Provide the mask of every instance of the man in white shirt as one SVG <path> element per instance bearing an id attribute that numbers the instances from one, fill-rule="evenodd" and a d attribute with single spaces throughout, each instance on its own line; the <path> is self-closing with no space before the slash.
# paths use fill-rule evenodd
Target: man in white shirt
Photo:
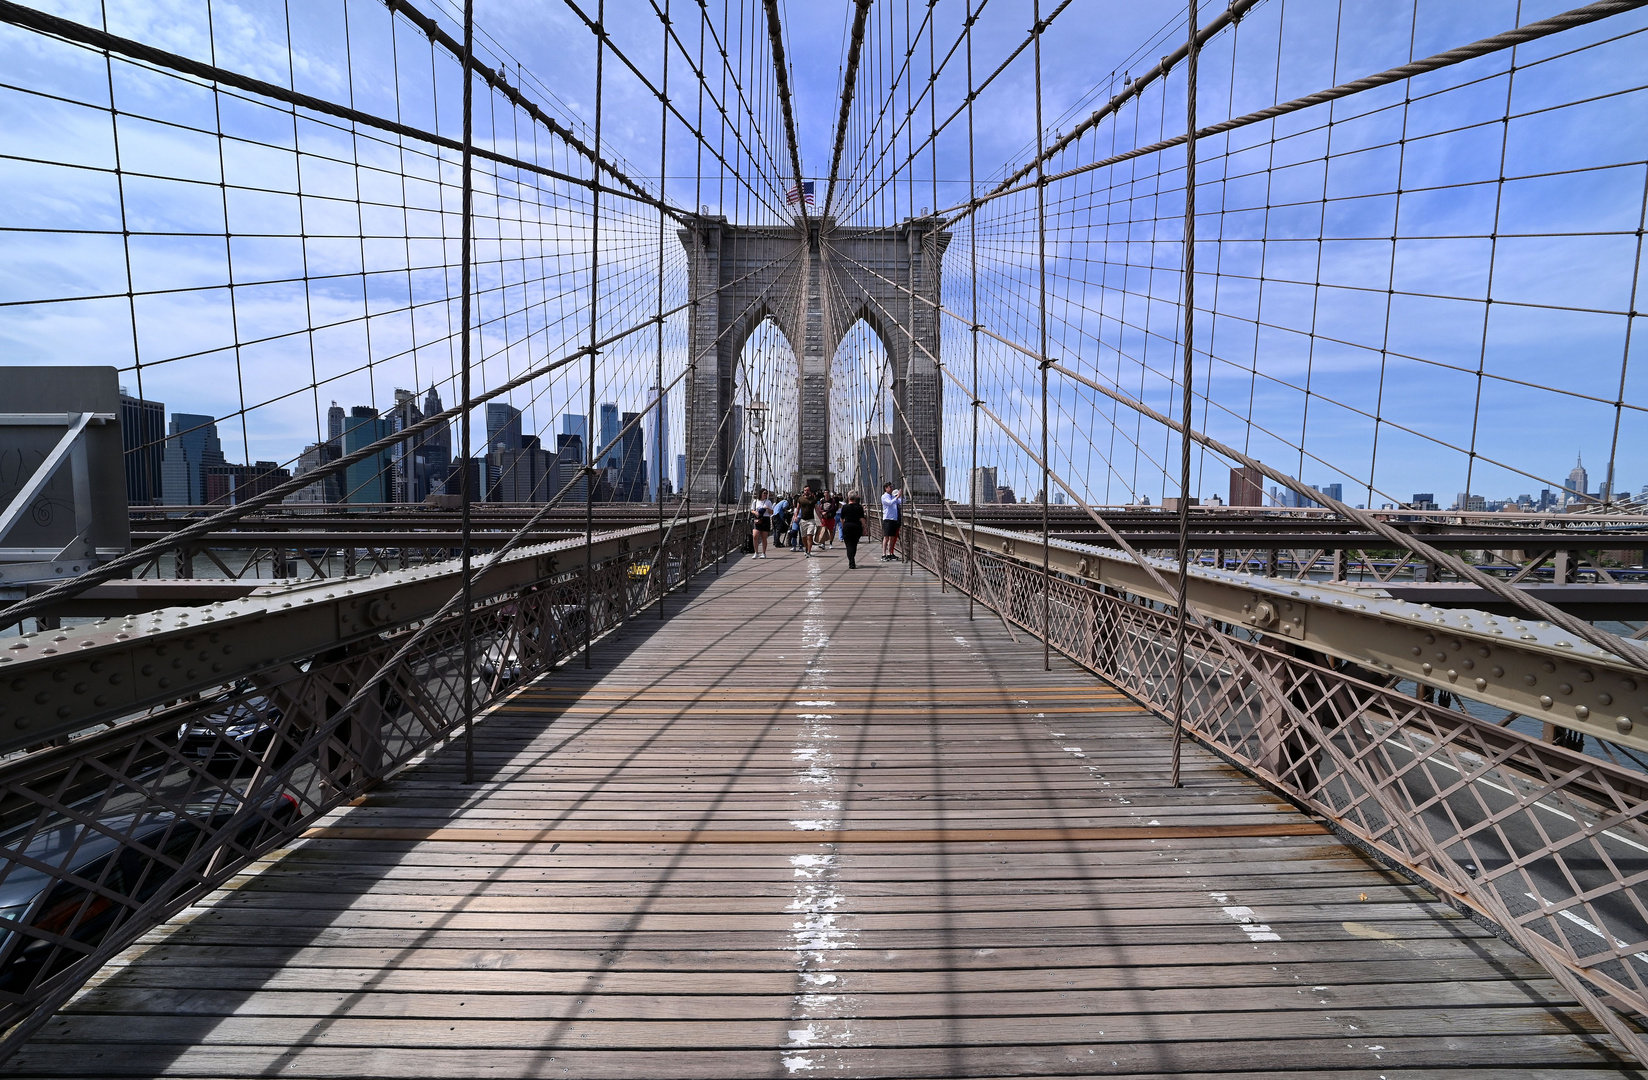
<path id="1" fill-rule="evenodd" d="M 885 483 L 881 499 L 882 507 L 883 553 L 881 561 L 896 561 L 898 557 L 895 552 L 896 542 L 901 522 L 902 494 L 901 490 L 895 490 L 892 482 Z"/>

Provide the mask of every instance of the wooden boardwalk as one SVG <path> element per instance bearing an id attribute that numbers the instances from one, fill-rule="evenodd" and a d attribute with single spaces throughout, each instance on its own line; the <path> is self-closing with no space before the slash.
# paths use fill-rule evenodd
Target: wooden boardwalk
<path id="1" fill-rule="evenodd" d="M 1040 648 L 898 563 L 848 571 L 838 552 L 808 562 L 790 554 L 736 562 L 662 622 L 645 616 L 596 649 L 594 670 L 573 666 L 520 693 L 477 728 L 480 785 L 464 787 L 458 746 L 431 757 L 120 956 L 9 1065 L 13 1075 L 263 1077 L 996 1077 L 1042 1075 L 1597 1076 L 1621 1073 L 1597 1027 L 1525 956 L 1340 844 L 1317 823 L 1197 747 L 1187 747 L 1185 788 L 1166 788 L 1168 728 L 1121 695 L 1059 659 L 1044 673 Z"/>

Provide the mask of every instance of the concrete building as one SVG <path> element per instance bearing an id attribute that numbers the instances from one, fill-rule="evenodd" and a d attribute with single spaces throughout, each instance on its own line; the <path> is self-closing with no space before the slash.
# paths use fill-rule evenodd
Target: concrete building
<path id="1" fill-rule="evenodd" d="M 867 503 L 880 492 L 884 482 L 891 481 L 897 484 L 899 480 L 892 434 L 883 432 L 862 437 L 858 440 L 857 459 L 857 486 Z"/>
<path id="2" fill-rule="evenodd" d="M 214 418 L 204 414 L 173 413 L 162 461 L 162 495 L 166 505 L 202 505 L 206 503 L 205 468 L 226 463 Z"/>
<path id="3" fill-rule="evenodd" d="M 1264 486 L 1264 474 L 1258 469 L 1246 467 L 1229 469 L 1229 505 L 1233 507 L 1260 507 L 1265 505 Z"/>
<path id="4" fill-rule="evenodd" d="M 646 473 L 646 463 L 644 449 L 644 436 L 639 413 L 624 411 L 619 428 L 622 432 L 618 446 L 617 474 L 613 499 L 620 502 L 647 502 Z M 603 409 L 603 427 L 605 418 Z"/>
<path id="5" fill-rule="evenodd" d="M 291 479 L 291 472 L 274 461 L 258 461 L 248 465 L 228 463 L 208 466 L 206 470 L 207 501 L 211 505 L 237 505 Z"/>
<path id="6" fill-rule="evenodd" d="M 574 485 L 562 501 L 582 503 L 588 500 L 588 477 L 580 475 L 585 463 L 585 449 L 582 435 L 578 433 L 563 433 L 557 436 L 557 449 L 550 467 L 549 489 L 551 497 L 571 485 Z M 581 422 L 583 417 L 575 417 Z"/>
<path id="7" fill-rule="evenodd" d="M 599 406 L 599 440 L 594 451 L 601 456 L 600 464 L 607 468 L 620 468 L 623 449 L 617 442 L 622 425 L 618 406 L 614 403 L 604 403 Z"/>
<path id="8" fill-rule="evenodd" d="M 346 467 L 341 503 L 351 505 L 390 502 L 394 467 L 388 447 Z M 377 411 L 367 406 L 355 406 L 345 419 L 343 435 L 345 455 L 352 453 L 393 434 L 392 419 L 378 416 Z"/>
<path id="9" fill-rule="evenodd" d="M 997 467 L 992 466 L 982 466 L 971 470 L 970 501 L 975 504 L 994 504 L 997 500 L 997 490 L 999 486 Z"/>
<path id="10" fill-rule="evenodd" d="M 323 477 L 285 498 L 282 502 L 287 505 L 325 505 L 334 502 L 332 477 Z M 331 459 L 327 455 L 328 443 L 312 443 L 305 447 L 298 460 L 294 476 L 301 477 L 315 471 Z"/>
<path id="11" fill-rule="evenodd" d="M 1582 455 L 1576 455 L 1576 467 L 1568 474 L 1568 482 L 1564 492 L 1566 501 L 1570 502 L 1582 500 L 1589 492 L 1588 479 L 1588 473 L 1582 462 Z"/>
<path id="12" fill-rule="evenodd" d="M 654 501 L 660 500 L 669 484 L 668 475 L 670 459 L 669 436 L 668 394 L 655 384 L 649 391 L 648 404 L 657 403 L 648 414 L 646 420 L 649 497 Z"/>
<path id="13" fill-rule="evenodd" d="M 128 396 L 122 390 L 119 413 L 125 470 L 128 506 L 152 505 L 163 501 L 163 466 L 166 435 L 164 404 Z"/>

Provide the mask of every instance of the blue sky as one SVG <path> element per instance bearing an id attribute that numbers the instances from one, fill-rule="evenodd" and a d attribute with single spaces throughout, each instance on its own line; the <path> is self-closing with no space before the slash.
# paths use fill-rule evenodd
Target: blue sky
<path id="1" fill-rule="evenodd" d="M 1642 12 L 1519 48 L 1480 60 L 1203 143 L 1199 194 L 1199 391 L 1198 422 L 1312 483 L 1342 482 L 1354 502 L 1435 490 L 1445 504 L 1466 485 L 1492 498 L 1537 491 L 1584 454 L 1595 488 L 1616 445 L 1621 489 L 1648 485 L 1648 427 L 1638 406 L 1648 403 L 1630 309 L 1642 306 L 1639 261 L 1648 136 Z M 0 124 L 8 130 L 0 290 L 0 346 L 10 362 L 114 363 L 170 408 L 222 416 L 231 457 L 292 459 L 331 400 L 387 406 L 395 386 L 452 388 L 456 169 L 445 157 L 210 89 L 9 28 L 0 28 Z M 1050 191 L 1051 339 L 1068 364 L 1169 409 L 1176 352 L 1182 150 L 1068 180 Z M 455 66 L 374 0 L 283 5 L 272 0 L 148 0 L 111 5 L 109 30 L 453 137 L 460 121 Z M 1203 55 L 1203 122 L 1280 101 L 1552 14 L 1553 3 L 1266 0 Z M 478 179 L 482 385 L 492 385 L 587 338 L 588 201 L 566 185 L 521 186 L 507 168 Z M 1183 37 L 1183 9 L 1170 5 L 1074 0 L 1043 40 L 1043 118 L 1049 134 L 1064 130 Z M 594 55 L 587 30 L 567 4 L 479 2 L 483 55 L 592 139 Z M 1099 500 L 1159 499 L 1177 444 L 1075 386 L 1053 385 L 1054 466 Z M 804 170 L 825 174 L 851 4 L 833 0 L 783 8 Z M 1033 200 L 1022 194 L 996 202 L 976 219 L 988 323 L 1023 344 L 1035 344 Z M 615 199 L 604 211 L 604 331 L 643 322 L 657 304 L 657 215 Z M 954 123 L 892 188 L 843 190 L 851 221 L 877 224 L 967 196 L 967 125 Z M 1034 80 L 1028 50 L 979 97 L 973 130 L 978 177 L 991 179 L 1034 148 Z M 656 184 L 660 123 L 658 99 L 609 54 L 605 74 L 602 143 L 637 179 Z M 1060 170 L 1182 129 L 1184 87 L 1177 73 L 1051 164 Z M 671 120 L 665 192 L 676 205 L 706 204 L 744 220 L 773 220 L 772 194 L 693 179 L 701 157 L 679 118 Z M 754 153 L 789 172 L 769 85 L 763 28 L 735 11 L 727 36 L 762 122 Z M 1035 432 L 1039 380 L 1021 355 L 986 349 L 980 389 L 1015 432 Z M 642 333 L 611 347 L 597 372 L 597 396 L 636 409 L 656 376 L 660 342 Z M 482 95 L 476 137 L 485 144 L 582 176 L 583 162 Z M 664 55 L 662 23 L 649 2 L 608 0 L 606 19 L 616 45 L 657 85 Z M 991 0 L 973 34 L 975 77 L 993 70 L 1028 33 L 1031 4 Z M 531 430 L 552 430 L 559 412 L 586 408 L 581 366 L 519 391 Z M 878 3 L 859 107 L 877 109 L 888 80 L 885 38 L 904 48 L 903 6 Z M 965 493 L 966 396 L 952 385 L 946 399 L 950 494 Z M 1035 470 L 988 422 L 981 458 L 1026 493 Z M 946 267 L 946 303 L 966 304 L 968 226 L 959 225 Z M 670 97 L 696 123 L 696 81 L 673 50 Z M 959 58 L 938 79 L 935 111 L 942 120 L 966 92 Z M 966 5 L 946 0 L 934 9 L 938 56 L 956 39 Z M 679 251 L 666 235 L 664 293 L 670 303 L 685 295 Z M 667 383 L 683 366 L 681 319 L 671 321 L 662 342 Z M 41 6 L 88 25 L 102 25 L 99 4 L 70 0 Z M 964 379 L 970 341 L 949 319 L 944 354 Z M 697 6 L 672 2 L 677 32 L 696 49 Z M 1222 464 L 1206 461 L 1202 493 L 1224 490 Z M 422 4 L 455 31 L 454 7 Z M 911 61 L 925 82 L 926 39 Z"/>

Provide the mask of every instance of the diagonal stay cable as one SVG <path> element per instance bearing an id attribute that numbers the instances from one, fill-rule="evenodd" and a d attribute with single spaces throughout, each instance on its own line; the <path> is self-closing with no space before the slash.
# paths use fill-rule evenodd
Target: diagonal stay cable
<path id="1" fill-rule="evenodd" d="M 556 120 L 509 82 L 501 68 L 496 70 L 470 55 L 467 61 L 472 72 L 589 161 L 598 169 L 606 172 L 633 192 L 648 199 L 653 197 L 643 187 L 611 163 L 600 157 L 598 151 L 584 143 L 570 128 Z M 465 55 L 464 45 L 442 29 L 436 20 L 422 13 L 407 0 L 381 0 L 389 10 L 403 15 L 436 44 L 461 61 Z M 663 201 L 662 179 L 658 198 Z"/>
<path id="2" fill-rule="evenodd" d="M 851 30 L 848 56 L 842 85 L 840 105 L 837 120 L 822 216 L 828 219 L 836 189 L 851 107 L 854 97 L 865 32 L 865 27 L 872 0 L 855 0 L 854 18 Z"/>
<path id="3" fill-rule="evenodd" d="M 456 418 L 465 408 L 461 403 L 429 417 L 237 504 L 170 533 L 163 537 L 0 611 L 0 626 L 28 617 L 62 599 L 72 597 L 178 545 L 232 523 L 320 480 Z M 530 370 L 472 399 L 470 406 L 479 405 L 549 374 L 589 354 L 591 346 L 585 346 Z M 662 313 L 648 318 L 596 342 L 594 348 L 598 351 L 691 307 L 697 301 L 688 301 Z M 716 292 L 723 291 L 794 255 L 785 255 L 770 261 L 740 277 L 717 287 Z"/>
<path id="4" fill-rule="evenodd" d="M 529 538 L 546 516 L 576 489 L 580 480 L 587 481 L 586 502 L 592 505 L 595 469 L 593 464 L 621 443 L 625 434 L 637 427 L 647 415 L 667 400 L 668 393 L 689 376 L 691 367 L 684 367 L 682 371 L 603 445 L 589 456 L 590 465 L 576 474 L 467 577 L 464 588 L 457 591 L 402 644 L 393 655 L 357 689 L 337 715 L 342 716 L 354 708 L 432 632 L 468 596 L 470 591 L 510 554 Z M 723 337 L 732 332 L 744 315 L 764 301 L 764 294 L 757 294 L 746 306 L 745 310 L 705 346 L 704 352 L 717 347 Z M 791 252 L 790 258 L 797 258 L 800 252 Z M 723 415 L 722 425 L 726 422 L 729 411 Z M 650 320 L 642 326 L 652 325 L 655 320 Z"/>
<path id="5" fill-rule="evenodd" d="M 804 228 L 810 234 L 811 221 L 802 187 L 803 175 L 793 108 L 788 68 L 782 37 L 783 33 L 777 0 L 764 0 L 767 27 L 772 56 L 772 61 L 788 145 L 790 163 L 794 176 L 796 203 L 801 215 Z"/>
<path id="6" fill-rule="evenodd" d="M 960 529 L 961 523 L 949 501 L 943 498 L 943 486 L 930 460 L 917 439 L 911 438 L 911 443 L 921 460 L 925 470 L 940 494 L 940 505 Z M 882 318 L 887 324 L 896 326 L 910 339 L 911 343 L 919 345 L 904 322 L 893 317 L 885 308 L 878 299 L 866 291 L 866 297 L 880 309 Z M 991 600 L 995 601 L 999 616 L 1001 612 L 999 601 L 994 592 L 994 588 L 978 568 L 975 551 L 972 556 L 975 573 L 991 592 Z M 900 404 L 896 394 L 889 394 L 888 398 L 904 424 L 906 432 L 911 429 L 909 418 Z M 878 386 L 892 364 L 893 356 L 890 349 L 878 375 Z M 844 305 L 847 299 L 846 294 L 833 272 L 829 275 L 831 283 L 841 295 Z M 1003 615 L 1003 622 L 1010 636 L 1016 641 L 1016 637 Z M 944 371 L 943 365 L 934 358 L 934 364 Z M 893 449 L 896 455 L 896 443 Z M 901 470 L 904 463 L 900 462 Z"/>
<path id="7" fill-rule="evenodd" d="M 1487 574 L 1454 555 L 1428 545 L 1416 535 L 1403 532 L 1372 514 L 1352 507 L 1201 432 L 1188 428 L 1127 394 L 1105 386 L 1050 359 L 1046 367 L 1091 388 L 1135 412 L 1197 442 L 1219 454 L 1259 472 L 1305 498 L 1313 500 L 1342 517 L 1376 533 L 1392 543 L 1449 570 L 1507 602 L 1564 629 L 1643 672 L 1648 672 L 1648 652 L 1615 635 L 1577 618 L 1523 590 Z M 921 296 L 850 257 L 851 262 L 900 291 L 906 292 L 940 312 L 970 326 L 975 325 L 939 303 Z M 983 327 L 980 331 L 1040 364 L 1043 360 L 1033 351 Z M 1647 0 L 1607 0 L 1641 7 Z"/>
<path id="8" fill-rule="evenodd" d="M 101 51 L 114 53 L 292 105 L 414 139 L 462 153 L 462 141 L 293 90 L 26 7 L 11 0 L 0 0 L 0 21 Z M 597 178 L 580 177 L 475 145 L 471 150 L 476 157 L 658 208 L 683 222 L 688 212 L 669 205 L 643 189 L 605 186 Z"/>
<path id="9" fill-rule="evenodd" d="M 1596 2 L 1391 69 L 1201 128 L 1196 137 L 1204 138 L 1305 109 L 1464 62 L 1648 5 L 1648 0 L 1598 0 Z M 1184 144 L 1189 136 L 1182 134 L 1046 176 L 1048 184 Z M 947 227 L 977 211 L 983 205 L 1010 194 L 1031 190 L 1031 185 L 1021 183 L 1016 186 L 999 186 L 981 197 L 944 209 L 940 227 Z"/>

